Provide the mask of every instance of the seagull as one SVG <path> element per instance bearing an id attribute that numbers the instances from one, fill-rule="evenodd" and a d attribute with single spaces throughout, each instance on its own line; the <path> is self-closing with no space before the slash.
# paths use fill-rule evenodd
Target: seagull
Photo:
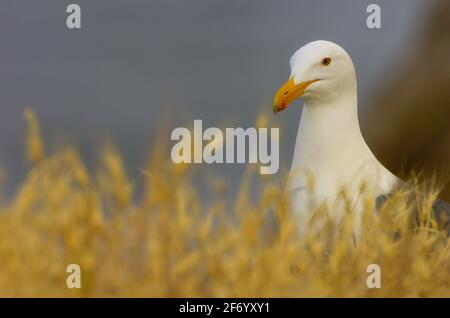
<path id="1" fill-rule="evenodd" d="M 350 56 L 342 47 L 332 42 L 320 40 L 309 43 L 296 51 L 290 59 L 291 74 L 288 80 L 277 92 L 274 98 L 273 108 L 274 114 L 284 110 L 302 96 L 304 105 L 297 134 L 292 164 L 286 188 L 291 207 L 301 220 L 301 233 L 305 228 L 315 211 L 324 206 L 328 207 L 332 217 L 341 218 L 343 209 L 337 209 L 335 205 L 343 203 L 343 196 L 354 208 L 357 214 L 361 215 L 363 206 L 362 193 L 373 198 L 386 198 L 403 182 L 379 162 L 366 143 L 361 132 L 358 119 L 357 92 L 357 84 L 355 68 Z"/>

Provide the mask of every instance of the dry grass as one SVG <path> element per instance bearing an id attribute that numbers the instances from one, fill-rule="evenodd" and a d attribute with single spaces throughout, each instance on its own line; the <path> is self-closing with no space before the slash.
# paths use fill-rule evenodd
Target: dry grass
<path id="1" fill-rule="evenodd" d="M 216 297 L 246 296 L 294 297 L 315 296 L 382 297 L 450 296 L 450 248 L 447 238 L 430 216 L 430 203 L 433 196 L 410 203 L 401 193 L 394 196 L 378 215 L 373 215 L 369 199 L 363 220 L 362 235 L 357 244 L 353 243 L 350 216 L 339 228 L 328 222 L 320 232 L 301 239 L 297 237 L 294 219 L 284 207 L 280 192 L 282 180 L 262 179 L 259 202 L 252 202 L 248 193 L 248 183 L 244 181 L 235 202 L 230 206 L 219 192 L 212 204 L 204 204 L 192 182 L 194 174 L 189 166 L 175 166 L 167 162 L 164 149 L 154 149 L 153 156 L 145 174 L 146 184 L 142 197 L 137 201 L 134 194 L 135 187 L 125 173 L 119 153 L 109 146 L 101 152 L 102 167 L 89 173 L 74 148 L 63 149 L 51 154 L 45 153 L 37 122 L 32 112 L 26 111 L 29 127 L 27 144 L 30 172 L 13 199 L 0 202 L 0 296 L 81 297 L 124 296 L 153 297 L 209 296 Z M 380 264 L 382 272 L 382 289 L 366 288 L 366 266 L 373 263 Z M 66 288 L 66 265 L 78 263 L 82 270 L 82 289 Z M 410 216 L 418 206 L 422 214 L 417 222 Z"/>

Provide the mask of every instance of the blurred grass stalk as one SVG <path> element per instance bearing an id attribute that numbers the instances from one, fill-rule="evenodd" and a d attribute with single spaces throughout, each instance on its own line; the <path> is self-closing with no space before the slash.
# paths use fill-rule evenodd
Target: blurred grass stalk
<path id="1" fill-rule="evenodd" d="M 194 174 L 189 165 L 174 165 L 163 156 L 167 151 L 161 144 L 154 148 L 145 174 L 146 184 L 141 199 L 135 198 L 133 184 L 127 177 L 119 152 L 109 145 L 101 151 L 101 165 L 91 173 L 86 169 L 77 151 L 69 147 L 50 153 L 45 153 L 36 116 L 29 110 L 24 114 L 28 122 L 27 157 L 30 163 L 29 173 L 13 199 L 1 201 L 0 209 L 0 296 L 73 297 L 133 296 L 142 297 L 301 297 L 307 296 L 382 297 L 450 296 L 450 249 L 448 240 L 431 216 L 431 206 L 426 198 L 411 201 L 401 192 L 394 195 L 377 215 L 373 213 L 373 200 L 367 200 L 367 207 L 362 219 L 361 237 L 356 245 L 353 240 L 351 212 L 339 226 L 323 216 L 320 231 L 311 232 L 303 238 L 298 238 L 295 220 L 286 207 L 281 192 L 283 179 L 271 178 L 260 179 L 259 200 L 252 200 L 249 194 L 249 178 L 245 178 L 232 207 L 219 193 L 209 205 L 204 204 L 192 182 Z M 66 288 L 66 266 L 73 263 L 79 264 L 82 272 L 82 289 Z M 373 263 L 381 265 L 382 287 L 378 289 L 367 289 L 367 266 Z M 420 218 L 411 217 L 417 208 L 420 212 Z M 224 191 L 222 186 L 216 192 Z"/>

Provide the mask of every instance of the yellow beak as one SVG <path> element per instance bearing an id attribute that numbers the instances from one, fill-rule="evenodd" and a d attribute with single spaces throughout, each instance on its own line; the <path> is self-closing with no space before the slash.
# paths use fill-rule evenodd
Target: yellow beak
<path id="1" fill-rule="evenodd" d="M 318 80 L 314 80 L 298 83 L 300 84 L 295 84 L 294 79 L 290 78 L 277 92 L 274 98 L 273 109 L 274 113 L 278 113 L 278 112 L 283 110 L 291 103 L 295 100 L 302 96 L 307 87 Z"/>

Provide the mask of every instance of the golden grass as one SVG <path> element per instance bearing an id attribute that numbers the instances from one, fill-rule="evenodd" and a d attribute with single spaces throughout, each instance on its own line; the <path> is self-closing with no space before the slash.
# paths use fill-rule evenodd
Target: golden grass
<path id="1" fill-rule="evenodd" d="M 248 194 L 249 180 L 245 177 L 235 201 L 230 205 L 219 192 L 209 204 L 203 203 L 191 179 L 196 175 L 189 166 L 175 166 L 165 157 L 166 149 L 156 148 L 145 172 L 146 186 L 139 200 L 134 194 L 136 186 L 128 179 L 119 153 L 110 145 L 101 151 L 101 166 L 93 172 L 87 170 L 75 149 L 65 148 L 50 154 L 45 153 L 37 121 L 30 110 L 25 114 L 29 125 L 27 141 L 27 157 L 30 162 L 29 173 L 13 198 L 0 201 L 0 296 L 79 297 L 127 296 L 150 297 L 303 297 L 308 296 L 383 297 L 450 296 L 450 248 L 447 238 L 430 215 L 431 196 L 411 203 L 400 193 L 394 196 L 378 215 L 373 214 L 369 199 L 363 219 L 360 239 L 354 243 L 350 216 L 339 227 L 328 221 L 319 233 L 310 233 L 304 238 L 298 238 L 294 219 L 284 206 L 280 191 L 282 180 L 273 177 L 262 179 L 257 202 L 252 201 Z M 82 272 L 82 289 L 66 288 L 66 266 L 72 263 L 80 264 Z M 382 273 L 381 289 L 368 289 L 366 267 L 373 263 L 380 264 Z M 421 212 L 417 223 L 411 216 L 417 206 Z"/>

